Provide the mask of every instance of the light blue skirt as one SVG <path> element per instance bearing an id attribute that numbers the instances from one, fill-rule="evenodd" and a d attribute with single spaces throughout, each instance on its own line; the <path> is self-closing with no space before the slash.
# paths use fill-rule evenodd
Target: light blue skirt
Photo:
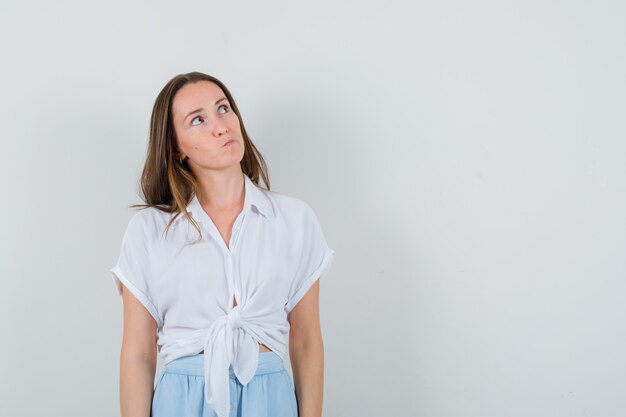
<path id="1" fill-rule="evenodd" d="M 293 380 L 285 368 L 282 360 L 279 355 L 271 351 L 259 352 L 258 368 L 254 376 L 245 387 L 238 381 L 230 366 L 230 417 L 298 417 L 297 403 Z M 204 400 L 204 354 L 197 354 L 179 358 L 167 364 L 156 385 L 152 402 L 152 417 L 217 417 L 216 413 Z"/>

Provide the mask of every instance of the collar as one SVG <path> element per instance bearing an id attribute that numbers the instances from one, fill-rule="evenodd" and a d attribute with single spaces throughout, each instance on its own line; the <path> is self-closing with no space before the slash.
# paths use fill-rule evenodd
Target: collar
<path id="1" fill-rule="evenodd" d="M 265 194 L 265 190 L 259 188 L 244 172 L 244 193 L 245 193 L 243 210 L 244 214 L 250 211 L 252 206 L 262 215 L 267 218 L 271 216 L 271 213 L 268 198 Z M 195 193 L 186 208 L 189 213 L 197 223 L 203 223 L 207 221 L 208 215 L 202 207 Z M 177 221 L 185 217 L 182 213 L 178 216 Z"/>

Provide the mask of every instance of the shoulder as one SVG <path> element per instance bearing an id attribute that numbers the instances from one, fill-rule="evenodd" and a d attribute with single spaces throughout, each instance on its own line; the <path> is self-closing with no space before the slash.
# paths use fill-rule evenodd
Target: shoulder
<path id="1" fill-rule="evenodd" d="M 171 216 L 170 214 L 162 211 L 155 207 L 147 207 L 145 208 L 141 208 L 134 212 L 128 222 L 126 230 L 126 234 L 133 239 L 149 240 L 157 236 L 159 231 L 167 224 Z"/>
<path id="2" fill-rule="evenodd" d="M 277 192 L 263 190 L 269 200 L 275 215 L 278 219 L 282 219 L 291 222 L 300 223 L 316 216 L 312 207 L 307 201 L 300 198 Z"/>
<path id="3" fill-rule="evenodd" d="M 296 197 L 270 191 L 268 195 L 271 200 L 276 223 L 276 230 L 280 230 L 282 234 L 291 238 L 295 244 L 302 243 L 315 239 L 322 233 L 322 228 L 315 211 L 312 205 L 306 200 Z"/>

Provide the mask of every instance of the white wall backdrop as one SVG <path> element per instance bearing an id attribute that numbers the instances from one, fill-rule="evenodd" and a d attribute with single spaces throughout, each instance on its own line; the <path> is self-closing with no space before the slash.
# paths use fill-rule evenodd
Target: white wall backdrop
<path id="1" fill-rule="evenodd" d="M 140 203 L 138 181 L 146 150 L 150 112 L 158 91 L 175 74 L 199 70 L 221 78 L 235 95 L 250 136 L 269 162 L 272 189 L 304 199 L 314 208 L 337 258 L 321 287 L 321 310 L 325 349 L 324 416 L 520 417 L 589 416 L 615 417 L 626 415 L 626 121 L 626 3 L 619 1 L 447 1 L 420 2 L 314 1 L 308 2 L 74 1 L 2 3 L 0 16 L 2 156 L 0 336 L 0 416 L 110 416 L 119 414 L 119 354 L 122 332 L 122 303 L 109 277 L 133 203 Z"/>

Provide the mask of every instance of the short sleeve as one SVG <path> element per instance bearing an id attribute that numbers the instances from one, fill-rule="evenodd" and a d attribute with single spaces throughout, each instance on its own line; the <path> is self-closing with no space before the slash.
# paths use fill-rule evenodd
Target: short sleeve
<path id="1" fill-rule="evenodd" d="M 142 213 L 137 213 L 130 219 L 122 239 L 121 248 L 117 263 L 114 267 L 110 269 L 112 279 L 117 290 L 118 294 L 122 295 L 122 285 L 124 285 L 149 312 L 159 326 L 161 325 L 161 321 L 154 300 L 150 297 L 150 293 L 148 288 L 149 278 L 151 270 L 146 230 L 145 231 L 144 222 L 140 215 Z"/>
<path id="2" fill-rule="evenodd" d="M 323 231 L 314 212 L 310 206 L 307 204 L 301 231 L 302 235 L 300 239 L 302 248 L 298 262 L 294 279 L 290 288 L 288 301 L 284 307 L 288 314 L 304 296 L 313 284 L 319 279 L 325 276 L 329 270 L 334 258 L 335 251 L 329 247 L 325 238 Z"/>

